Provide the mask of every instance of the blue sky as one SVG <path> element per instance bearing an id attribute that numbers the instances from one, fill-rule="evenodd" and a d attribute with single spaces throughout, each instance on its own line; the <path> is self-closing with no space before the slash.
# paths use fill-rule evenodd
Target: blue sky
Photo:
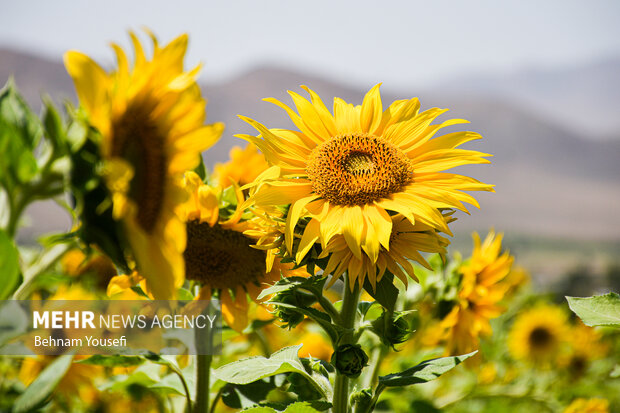
<path id="1" fill-rule="evenodd" d="M 620 1 L 519 1 L 509 2 L 489 0 L 451 1 L 328 1 L 253 0 L 207 1 L 120 0 L 94 1 L 63 0 L 45 1 L 21 0 L 4 2 L 2 24 L 0 28 L 0 46 L 30 50 L 59 60 L 64 51 L 71 48 L 82 50 L 103 62 L 112 62 L 112 54 L 107 45 L 112 40 L 128 46 L 127 29 L 148 26 L 165 42 L 183 31 L 191 35 L 188 63 L 204 62 L 203 80 L 223 80 L 260 65 L 277 65 L 324 75 L 346 83 L 369 85 L 383 79 L 388 84 L 410 87 L 425 86 L 460 75 L 491 72 L 509 72 L 528 67 L 548 67 L 583 64 L 594 60 L 620 55 Z"/>

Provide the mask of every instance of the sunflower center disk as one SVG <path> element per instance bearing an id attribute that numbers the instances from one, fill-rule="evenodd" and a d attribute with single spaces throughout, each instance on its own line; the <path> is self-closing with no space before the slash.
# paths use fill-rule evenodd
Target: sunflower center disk
<path id="1" fill-rule="evenodd" d="M 529 341 L 532 348 L 539 349 L 543 349 L 547 347 L 552 343 L 553 339 L 552 335 L 547 329 L 538 327 L 534 329 L 531 333 L 529 337 Z"/>
<path id="2" fill-rule="evenodd" d="M 122 157 L 131 164 L 134 170 L 134 176 L 130 184 L 129 197 L 138 205 L 137 222 L 145 231 L 150 232 L 154 229 L 163 208 L 163 203 L 165 195 L 166 173 L 166 159 L 164 147 L 165 137 L 150 117 L 149 108 L 143 105 L 135 105 L 127 108 L 122 117 L 113 123 L 112 157 Z"/>
<path id="3" fill-rule="evenodd" d="M 363 205 L 387 197 L 391 194 L 399 191 L 413 180 L 413 169 L 410 161 L 402 151 L 385 139 L 365 134 L 347 134 L 332 139 L 315 148 L 311 154 L 306 172 L 312 183 L 314 192 L 336 205 Z"/>
<path id="4" fill-rule="evenodd" d="M 230 229 L 226 229 L 217 224 L 212 227 L 207 223 L 201 223 L 197 220 L 187 222 L 187 245 L 184 255 L 186 267 L 186 279 L 198 281 L 213 288 L 224 289 L 236 289 L 236 287 L 258 282 L 264 275 L 265 271 L 265 253 L 250 246 L 254 242 L 239 232 Z"/>

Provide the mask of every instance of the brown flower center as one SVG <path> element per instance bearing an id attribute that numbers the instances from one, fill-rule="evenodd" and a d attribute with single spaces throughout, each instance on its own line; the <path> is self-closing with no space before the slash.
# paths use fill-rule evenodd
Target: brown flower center
<path id="1" fill-rule="evenodd" d="M 163 201 L 165 196 L 166 172 L 165 136 L 150 115 L 152 109 L 148 106 L 134 102 L 112 126 L 112 141 L 111 156 L 122 158 L 131 164 L 134 170 L 134 176 L 131 181 L 128 197 L 134 201 L 138 208 L 137 217 L 137 222 L 146 232 L 150 232 L 154 229 L 163 207 Z"/>
<path id="2" fill-rule="evenodd" d="M 403 186 L 412 182 L 413 169 L 410 161 L 402 151 L 385 139 L 365 134 L 346 134 L 329 140 L 318 146 L 311 153 L 306 171 L 312 183 L 314 192 L 336 205 L 363 205 L 387 197 L 391 194 L 400 191 Z"/>
<path id="3" fill-rule="evenodd" d="M 553 336 L 549 330 L 543 327 L 538 327 L 533 329 L 529 336 L 529 343 L 533 349 L 543 350 L 547 348 L 552 344 L 554 340 Z"/>
<path id="4" fill-rule="evenodd" d="M 240 232 L 224 228 L 217 224 L 212 227 L 207 223 L 201 223 L 197 220 L 187 222 L 187 245 L 184 255 L 186 267 L 186 279 L 198 281 L 213 288 L 224 289 L 236 289 L 237 286 L 252 283 L 258 284 L 259 280 L 265 275 L 265 263 L 266 257 L 264 252 L 251 247 L 255 242 Z"/>

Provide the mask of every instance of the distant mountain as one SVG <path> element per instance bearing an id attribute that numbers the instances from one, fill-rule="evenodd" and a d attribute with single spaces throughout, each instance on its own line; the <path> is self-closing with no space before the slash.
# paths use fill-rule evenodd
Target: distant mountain
<path id="1" fill-rule="evenodd" d="M 620 67 L 620 57 L 574 66 L 549 69 L 528 69 L 509 74 L 489 74 L 474 76 L 464 76 L 439 84 L 434 90 L 449 90 L 468 97 L 474 96 L 501 97 L 525 108 L 531 113 L 536 113 L 541 117 L 547 117 L 554 123 L 558 123 L 587 138 L 602 138 L 615 139 L 620 138 Z"/>
<path id="2" fill-rule="evenodd" d="M 70 99 L 75 101 L 76 97 L 73 88 L 73 84 L 64 67 L 60 61 L 53 61 L 36 56 L 16 51 L 10 49 L 0 48 L 0 88 L 4 84 L 9 77 L 13 76 L 20 91 L 27 101 L 37 110 L 41 107 L 41 96 L 46 94 L 53 98 L 55 101 L 60 102 L 64 99 Z"/>
<path id="3" fill-rule="evenodd" d="M 584 240 L 620 240 L 620 215 L 614 212 L 620 201 L 620 140 L 606 141 L 584 139 L 576 125 L 581 114 L 566 103 L 565 109 L 575 115 L 559 123 L 524 104 L 516 105 L 515 100 L 502 93 L 492 93 L 493 85 L 504 84 L 498 76 L 479 80 L 479 89 L 472 83 L 459 88 L 457 82 L 432 90 L 423 91 L 420 95 L 423 109 L 435 106 L 452 108 L 443 118 L 456 117 L 470 120 L 469 129 L 482 133 L 485 138 L 467 147 L 494 154 L 492 166 L 484 165 L 461 168 L 465 173 L 496 185 L 497 193 L 476 195 L 482 207 L 480 211 L 473 209 L 471 218 L 462 216 L 455 229 L 460 232 L 476 229 L 484 231 L 491 227 L 517 234 Z M 285 91 L 289 89 L 302 93 L 299 84 L 306 84 L 322 96 L 329 107 L 333 96 L 339 96 L 348 101 L 360 103 L 366 89 L 354 90 L 315 76 L 264 66 L 248 72 L 228 82 L 204 85 L 203 90 L 209 101 L 207 108 L 209 122 L 222 121 L 227 125 L 223 139 L 204 155 L 208 165 L 225 160 L 231 147 L 246 143 L 232 136 L 237 133 L 252 133 L 253 129 L 236 117 L 241 114 L 254 118 L 271 127 L 292 127 L 283 110 L 260 99 L 271 96 L 292 104 Z M 18 85 L 31 102 L 37 102 L 39 91 L 45 91 L 55 97 L 74 97 L 73 86 L 61 64 L 10 51 L 0 50 L 0 82 L 14 72 Z M 587 101 L 596 88 L 587 88 L 586 82 L 568 91 L 562 89 L 560 79 L 571 74 L 568 69 L 546 83 L 542 74 L 539 89 L 546 87 L 558 96 L 584 91 L 581 100 Z M 52 226 L 60 219 L 60 212 L 47 208 L 39 208 L 31 213 L 34 224 Z M 383 90 L 382 94 L 386 105 L 394 99 L 416 96 L 416 92 Z"/>

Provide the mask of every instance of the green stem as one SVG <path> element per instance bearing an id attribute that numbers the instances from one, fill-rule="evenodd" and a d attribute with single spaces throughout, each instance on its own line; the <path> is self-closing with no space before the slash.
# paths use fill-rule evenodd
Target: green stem
<path id="1" fill-rule="evenodd" d="M 212 355 L 197 355 L 197 369 L 196 392 L 196 402 L 193 411 L 195 413 L 207 413 L 209 410 L 210 376 L 210 370 L 212 359 Z"/>
<path id="2" fill-rule="evenodd" d="M 210 372 L 213 356 L 212 357 L 213 345 L 213 331 L 201 329 L 197 329 L 195 336 L 195 346 L 198 353 L 196 363 L 196 400 L 192 413 L 208 413 L 210 405 Z"/>
<path id="3" fill-rule="evenodd" d="M 176 373 L 182 383 L 184 390 L 186 398 L 186 404 L 187 402 L 186 410 L 188 413 L 192 413 L 191 406 L 191 399 L 189 391 L 189 388 L 185 379 L 181 371 L 175 368 L 171 369 Z"/>
<path id="4" fill-rule="evenodd" d="M 329 314 L 332 319 L 334 323 L 339 324 L 341 320 L 340 315 L 337 310 L 331 302 L 330 300 L 325 297 L 321 295 L 321 296 L 317 297 L 319 303 L 324 310 Z"/>
<path id="5" fill-rule="evenodd" d="M 354 330 L 357 312 L 357 307 L 360 295 L 360 291 L 356 283 L 354 287 L 352 292 L 346 272 L 344 276 L 345 280 L 344 295 L 340 315 L 340 319 L 338 325 L 350 331 L 349 333 L 344 334 L 339 345 L 348 344 L 355 344 L 356 340 L 356 336 Z M 349 378 L 336 371 L 336 375 L 334 384 L 333 413 L 349 413 Z"/>

